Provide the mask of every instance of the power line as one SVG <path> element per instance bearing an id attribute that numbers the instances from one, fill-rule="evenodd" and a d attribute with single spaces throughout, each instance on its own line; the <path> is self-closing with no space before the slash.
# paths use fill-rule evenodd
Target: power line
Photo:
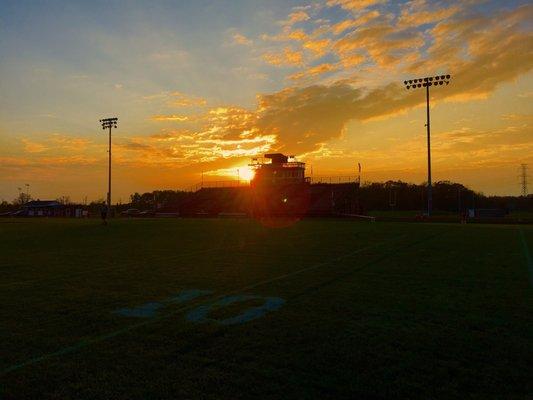
<path id="1" fill-rule="evenodd" d="M 430 86 L 440 86 L 449 84 L 451 77 L 448 73 L 448 75 L 442 75 L 406 80 L 404 82 L 406 89 L 426 88 L 427 121 L 426 125 L 427 129 L 427 153 L 428 171 L 427 194 L 427 212 L 428 216 L 431 215 L 432 209 L 432 189 L 431 166 L 431 156 L 430 133 L 430 110 L 429 99 L 430 101 L 429 90 Z"/>

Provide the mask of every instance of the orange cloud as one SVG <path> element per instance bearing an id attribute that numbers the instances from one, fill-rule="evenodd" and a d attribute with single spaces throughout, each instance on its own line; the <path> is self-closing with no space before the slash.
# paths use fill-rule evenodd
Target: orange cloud
<path id="1" fill-rule="evenodd" d="M 339 6 L 345 10 L 354 11 L 358 11 L 380 3 L 384 3 L 384 0 L 328 0 L 327 5 L 331 7 L 335 6 Z"/>
<path id="2" fill-rule="evenodd" d="M 414 1 L 406 4 L 403 9 L 399 18 L 398 23 L 399 27 L 415 27 L 436 22 L 447 19 L 458 13 L 462 9 L 459 5 L 455 5 L 445 8 L 437 8 L 433 5 L 428 4 L 423 0 L 421 1 Z"/>
<path id="3" fill-rule="evenodd" d="M 268 53 L 263 55 L 263 59 L 268 63 L 277 66 L 298 66 L 303 64 L 303 53 L 299 51 L 294 51 L 289 47 L 285 47 L 282 53 Z"/>
<path id="4" fill-rule="evenodd" d="M 375 62 L 381 67 L 389 67 L 399 62 L 402 56 L 408 51 L 422 47 L 425 43 L 422 33 L 415 31 L 404 31 L 399 33 L 392 26 L 384 24 L 379 24 L 359 29 L 347 35 L 335 43 L 334 48 L 342 59 L 346 55 L 352 55 L 354 51 L 366 51 L 374 62 Z"/>
<path id="5" fill-rule="evenodd" d="M 289 14 L 288 19 L 284 21 L 283 20 L 281 24 L 291 26 L 295 24 L 296 23 L 306 21 L 310 19 L 309 15 L 303 10 L 299 10 Z"/>
<path id="6" fill-rule="evenodd" d="M 289 76 L 289 79 L 293 80 L 297 80 L 315 78 L 315 77 L 328 72 L 334 71 L 338 69 L 338 65 L 327 63 L 322 63 L 324 64 L 317 65 L 306 70 L 295 73 Z"/>
<path id="7" fill-rule="evenodd" d="M 35 142 L 28 139 L 23 138 L 21 141 L 24 145 L 24 150 L 29 153 L 39 153 L 44 151 L 48 149 L 48 147 L 41 143 Z"/>
<path id="8" fill-rule="evenodd" d="M 165 91 L 160 93 L 151 95 L 143 96 L 143 100 L 146 100 L 152 102 L 154 101 L 161 102 L 168 106 L 173 107 L 193 107 L 204 106 L 207 102 L 206 100 L 200 97 L 193 96 L 187 95 L 178 91 Z"/>
<path id="9" fill-rule="evenodd" d="M 233 39 L 233 43 L 241 45 L 249 46 L 253 44 L 253 41 L 242 34 L 238 33 L 233 34 L 232 39 Z"/>
<path id="10" fill-rule="evenodd" d="M 510 121 L 519 121 L 523 122 L 532 123 L 533 121 L 533 115 L 531 114 L 523 114 L 513 113 L 511 114 L 506 114 L 501 116 L 502 121 L 503 120 Z"/>
<path id="11" fill-rule="evenodd" d="M 350 19 L 339 22 L 332 26 L 331 30 L 334 35 L 338 35 L 349 29 L 351 29 L 365 24 L 372 20 L 377 18 L 380 16 L 380 12 L 377 10 L 373 10 L 366 13 L 355 19 Z"/>
<path id="12" fill-rule="evenodd" d="M 88 140 L 83 138 L 66 136 L 58 134 L 40 134 L 44 136 L 41 142 L 36 142 L 26 138 L 20 139 L 24 146 L 24 150 L 29 153 L 39 153 L 51 151 L 79 151 L 85 149 L 91 142 Z"/>
<path id="13" fill-rule="evenodd" d="M 285 38 L 290 40 L 303 41 L 307 39 L 308 37 L 308 35 L 302 30 L 293 30 L 295 31 L 290 31 L 286 33 Z"/>
<path id="14" fill-rule="evenodd" d="M 365 61 L 366 57 L 360 54 L 354 53 L 355 54 L 345 53 L 341 55 L 341 63 L 343 64 L 344 68 L 351 68 L 359 65 Z"/>
<path id="15" fill-rule="evenodd" d="M 286 88 L 278 92 L 259 96 L 257 109 L 251 110 L 235 107 L 223 107 L 211 110 L 201 118 L 204 125 L 192 134 L 196 141 L 205 139 L 199 153 L 201 160 L 214 160 L 222 154 L 228 157 L 233 153 L 224 151 L 219 140 L 225 141 L 265 136 L 271 138 L 261 146 L 254 147 L 255 151 L 269 148 L 299 154 L 304 154 L 322 149 L 326 143 L 342 136 L 348 122 L 354 120 L 363 121 L 395 115 L 424 102 L 421 92 L 407 92 L 400 83 L 391 83 L 372 89 L 353 86 L 348 79 L 328 85 L 316 85 Z M 533 68 L 531 55 L 532 37 L 520 27 L 527 14 L 524 7 L 502 15 L 499 20 L 494 22 L 490 33 L 486 33 L 487 21 L 482 18 L 474 23 L 453 22 L 453 29 L 450 21 L 434 28 L 438 32 L 456 32 L 476 31 L 484 26 L 482 35 L 474 34 L 467 44 L 472 49 L 466 58 L 455 58 L 451 85 L 438 88 L 440 98 L 456 101 L 461 97 L 478 97 L 482 94 L 491 93 L 499 84 L 512 80 Z M 417 33 L 398 36 L 392 27 L 379 24 L 348 35 L 336 44 L 339 54 L 346 57 L 341 62 L 353 56 L 353 65 L 363 61 L 364 56 L 353 52 L 365 48 L 376 63 L 384 63 L 387 57 L 400 57 L 395 51 L 421 45 L 423 39 Z M 293 75 L 295 79 L 318 75 L 339 67 L 334 64 L 322 64 Z M 236 151 L 236 155 L 251 154 L 254 150 Z M 438 37 L 436 47 L 441 42 Z"/>
<path id="16" fill-rule="evenodd" d="M 190 118 L 189 117 L 181 115 L 175 115 L 171 114 L 173 115 L 152 115 L 151 120 L 160 122 L 167 121 L 179 121 L 181 122 L 186 121 Z"/>
<path id="17" fill-rule="evenodd" d="M 8 168 L 15 168 L 27 166 L 30 162 L 31 161 L 27 158 L 23 157 L 0 157 L 0 164 L 1 168 L 7 169 Z"/>
<path id="18" fill-rule="evenodd" d="M 331 40 L 327 39 L 322 39 L 318 40 L 309 40 L 304 42 L 303 45 L 304 48 L 312 51 L 318 57 L 319 57 L 325 54 L 331 44 Z"/>
<path id="19" fill-rule="evenodd" d="M 327 86 L 317 85 L 301 88 L 288 88 L 274 94 L 261 96 L 259 100 L 259 117 L 257 122 L 259 131 L 271 134 L 275 134 L 278 140 L 276 146 L 279 150 L 286 149 L 297 154 L 305 153 L 319 149 L 322 145 L 330 140 L 341 136 L 347 123 L 353 119 L 365 120 L 379 116 L 394 114 L 419 103 L 421 99 L 413 97 L 411 93 L 407 93 L 397 84 L 393 84 L 371 91 L 367 91 L 355 88 L 348 84 L 341 82 Z"/>
<path id="20" fill-rule="evenodd" d="M 207 103 L 205 99 L 199 97 L 187 96 L 182 93 L 178 92 L 171 93 L 167 102 L 167 105 L 175 107 L 181 107 L 202 106 Z"/>
<path id="21" fill-rule="evenodd" d="M 71 137 L 58 134 L 54 134 L 46 141 L 52 146 L 56 149 L 60 149 L 70 151 L 79 151 L 85 149 L 92 142 L 87 139 L 76 137 Z"/>

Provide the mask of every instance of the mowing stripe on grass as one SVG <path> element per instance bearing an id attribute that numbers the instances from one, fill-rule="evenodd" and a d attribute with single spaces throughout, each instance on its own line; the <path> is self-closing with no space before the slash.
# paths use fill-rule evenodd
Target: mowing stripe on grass
<path id="1" fill-rule="evenodd" d="M 44 279 L 35 279 L 4 283 L 0 284 L 0 287 L 7 287 L 21 285 L 29 285 L 46 283 L 71 278 L 75 278 L 102 271 L 114 271 L 138 266 L 138 260 L 128 263 L 122 263 L 118 265 L 101 267 L 69 274 L 65 274 L 50 278 Z M 202 249 L 183 253 L 164 257 L 153 258 L 148 261 L 153 262 L 170 261 L 186 257 L 207 254 L 216 251 L 238 248 L 243 246 L 239 243 L 227 246 L 223 242 L 212 248 Z M 303 234 L 288 238 L 292 241 L 311 235 L 315 235 L 317 232 L 308 232 Z M 251 242 L 246 244 L 249 245 L 262 244 L 259 242 Z"/>
<path id="2" fill-rule="evenodd" d="M 64 279 L 74 278 L 101 271 L 119 270 L 137 265 L 137 260 L 129 263 L 123 263 L 113 266 L 108 266 L 81 271 L 75 273 L 65 274 L 46 279 L 47 280 L 39 279 L 27 280 L 0 284 L 0 287 L 23 285 L 28 285 L 51 282 Z M 205 248 L 165 257 L 152 258 L 149 262 L 159 262 L 165 260 L 172 260 L 178 258 L 204 254 L 215 251 L 218 251 L 227 248 L 231 248 L 239 246 L 239 244 L 229 246 L 225 246 L 225 240 L 228 236 L 223 236 L 221 242 L 217 244 L 217 246 L 209 248 Z"/>
<path id="3" fill-rule="evenodd" d="M 405 235 L 391 240 L 355 250 L 331 259 L 325 262 L 320 263 L 289 273 L 229 291 L 216 297 L 207 299 L 201 302 L 187 305 L 168 313 L 153 317 L 153 318 L 136 323 L 128 325 L 123 328 L 91 338 L 80 341 L 73 345 L 64 347 L 57 351 L 34 357 L 22 362 L 14 364 L 4 369 L 0 372 L 0 376 L 2 376 L 25 367 L 36 364 L 60 356 L 72 353 L 94 344 L 125 334 L 139 328 L 170 317 L 199 306 L 215 301 L 219 300 L 227 296 L 235 294 L 290 277 L 309 271 L 314 270 L 360 253 L 403 238 Z"/>
<path id="4" fill-rule="evenodd" d="M 64 315 L 59 315 L 55 317 L 49 317 L 46 321 L 45 325 L 53 325 L 62 320 L 69 318 L 75 317 L 78 315 L 85 314 L 84 310 L 74 313 L 69 313 L 68 316 Z M 291 236 L 294 240 L 304 238 L 308 236 L 314 236 L 317 232 L 308 232 L 297 235 Z M 123 303 L 119 300 L 108 304 L 110 306 L 121 307 L 119 306 Z M 265 258 L 265 254 L 255 253 L 254 252 L 253 256 Z M 111 267 L 109 270 L 114 271 L 122 269 L 122 268 Z M 235 245 L 227 246 L 226 249 L 230 249 L 239 246 Z M 254 241 L 247 244 L 253 245 L 259 243 Z M 217 260 L 217 265 L 223 265 L 225 264 Z M 168 255 L 167 257 L 161 257 L 162 261 L 163 260 L 169 259 Z M 188 255 L 198 254 L 200 252 L 188 253 Z M 401 236 L 391 241 L 399 239 L 406 236 Z M 134 264 L 135 268 L 140 265 Z M 245 253 L 239 253 L 241 256 Z M 170 259 L 174 259 L 173 255 Z M 125 265 L 121 265 L 121 267 L 125 267 Z M 131 264 L 129 262 L 126 266 Z M 323 231 L 319 231 L 320 234 Z M 349 235 L 350 238 L 353 235 Z M 183 257 L 182 259 L 179 261 L 183 261 Z M 200 254 L 204 254 L 203 252 Z M 231 264 L 233 265 L 233 261 Z"/>
<path id="5" fill-rule="evenodd" d="M 376 259 L 371 260 L 355 269 L 351 269 L 347 272 L 341 273 L 333 278 L 315 285 L 311 286 L 300 293 L 288 298 L 291 299 L 299 297 L 308 293 L 312 291 L 318 290 L 322 288 L 338 281 L 364 269 L 368 267 L 376 264 L 390 257 L 390 256 L 402 251 L 416 246 L 424 242 L 432 240 L 437 237 L 441 236 L 447 232 L 442 232 L 437 234 L 436 234 L 411 243 L 403 247 L 394 249 L 384 253 Z"/>
<path id="6" fill-rule="evenodd" d="M 74 278 L 101 271 L 107 271 L 121 269 L 137 265 L 138 261 L 128 263 L 121 263 L 121 264 L 109 267 L 109 266 L 82 271 L 76 273 L 60 275 L 55 277 L 44 279 L 36 279 L 12 282 L 0 284 L 0 287 L 5 287 L 17 285 L 28 285 L 51 282 L 64 279 Z M 198 250 L 167 257 L 157 258 L 148 260 L 151 262 L 167 260 L 205 254 L 215 251 L 219 251 L 223 248 L 220 246 L 217 247 Z M 224 249 L 236 247 L 237 245 L 231 246 L 224 247 Z"/>
<path id="7" fill-rule="evenodd" d="M 520 233 L 522 246 L 523 253 L 526 260 L 527 265 L 528 269 L 530 284 L 533 288 L 533 262 L 525 236 L 523 229 L 520 229 Z"/>

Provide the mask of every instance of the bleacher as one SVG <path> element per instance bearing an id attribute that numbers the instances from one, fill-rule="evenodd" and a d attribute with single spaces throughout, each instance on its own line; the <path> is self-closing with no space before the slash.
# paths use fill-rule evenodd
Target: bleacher
<path id="1" fill-rule="evenodd" d="M 191 194 L 180 206 L 180 215 L 189 216 L 217 216 L 221 213 L 249 213 L 250 207 L 250 189 L 248 186 L 242 187 L 204 187 Z"/>
<path id="2" fill-rule="evenodd" d="M 349 214 L 359 214 L 360 210 L 357 193 L 358 184 L 354 182 L 349 183 L 337 183 L 333 184 L 325 183 L 319 183 L 310 185 L 310 203 L 308 213 L 309 216 L 325 216 Z"/>

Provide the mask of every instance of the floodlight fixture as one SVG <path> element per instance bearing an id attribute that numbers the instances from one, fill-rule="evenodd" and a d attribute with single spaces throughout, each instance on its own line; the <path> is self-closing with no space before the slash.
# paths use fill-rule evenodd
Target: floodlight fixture
<path id="1" fill-rule="evenodd" d="M 445 75 L 438 75 L 430 77 L 418 78 L 410 80 L 405 80 L 404 83 L 406 89 L 414 89 L 423 87 L 426 88 L 426 103 L 427 107 L 426 109 L 427 121 L 426 125 L 427 131 L 427 153 L 428 171 L 427 194 L 427 211 L 428 217 L 432 212 L 432 188 L 431 165 L 431 154 L 430 131 L 430 119 L 429 90 L 430 86 L 441 86 L 445 84 L 448 85 L 452 75 L 447 74 Z"/>

